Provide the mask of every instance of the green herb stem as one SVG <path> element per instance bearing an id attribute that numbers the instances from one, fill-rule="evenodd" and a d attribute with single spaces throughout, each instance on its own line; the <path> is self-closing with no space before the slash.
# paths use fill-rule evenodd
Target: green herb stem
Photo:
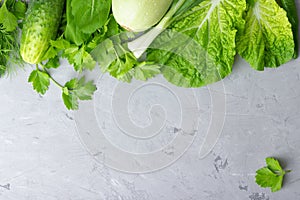
<path id="1" fill-rule="evenodd" d="M 39 64 L 42 66 L 42 69 L 39 69 L 37 64 L 37 70 L 41 71 L 47 74 L 48 75 L 50 80 L 57 86 L 61 89 L 63 90 L 64 86 L 63 86 L 58 82 L 54 79 L 48 71 L 43 64 Z"/>

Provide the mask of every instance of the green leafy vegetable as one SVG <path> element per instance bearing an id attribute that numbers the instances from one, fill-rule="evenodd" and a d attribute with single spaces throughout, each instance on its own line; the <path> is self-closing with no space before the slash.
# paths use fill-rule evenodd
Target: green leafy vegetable
<path id="1" fill-rule="evenodd" d="M 92 52 L 92 55 L 101 55 L 99 56 L 95 56 L 95 58 L 98 62 L 103 72 L 108 72 L 114 77 L 121 79 L 123 75 L 124 75 L 128 72 L 138 63 L 136 59 L 132 54 L 127 48 L 126 45 L 122 45 L 119 40 L 121 38 L 117 37 L 112 37 L 114 38 L 108 39 L 99 46 L 96 50 Z"/>
<path id="2" fill-rule="evenodd" d="M 13 0 L 5 0 L 1 6 L 0 11 L 0 77 L 5 73 L 10 74 L 15 71 L 15 68 L 23 65 L 22 60 L 20 57 L 19 51 L 18 32 L 17 33 L 18 24 L 17 20 L 22 18 L 18 15 L 24 15 L 26 8 L 26 4 L 20 1 L 19 3 Z M 19 8 L 21 4 L 25 6 L 21 9 Z"/>
<path id="3" fill-rule="evenodd" d="M 65 57 L 68 59 L 69 63 L 73 65 L 75 70 L 81 72 L 84 70 L 82 69 L 87 69 L 91 70 L 95 68 L 96 63 L 91 56 L 85 49 L 85 46 L 83 46 L 79 48 L 72 48 L 66 49 L 63 55 Z"/>
<path id="4" fill-rule="evenodd" d="M 89 34 L 93 33 L 104 25 L 109 15 L 111 7 L 111 0 L 84 0 L 86 1 L 78 0 L 72 0 L 71 4 L 72 8 L 72 14 L 74 17 L 75 22 L 76 20 L 76 25 L 79 27 L 81 32 Z"/>
<path id="5" fill-rule="evenodd" d="M 60 38 L 59 40 L 53 41 L 50 42 L 52 48 L 49 49 L 47 54 L 49 58 L 51 58 L 58 53 L 56 52 L 62 52 L 62 57 L 67 58 L 69 62 L 69 63 L 73 65 L 75 70 L 81 72 L 85 69 L 93 70 L 96 64 L 96 63 L 91 56 L 86 50 L 86 46 L 84 45 L 83 45 L 79 47 L 75 45 L 64 39 Z"/>
<path id="6" fill-rule="evenodd" d="M 2 74 L 3 75 L 4 74 L 6 70 L 6 66 L 0 64 L 0 78 Z"/>
<path id="7" fill-rule="evenodd" d="M 47 69 L 54 68 L 58 68 L 60 65 L 59 59 L 57 55 L 56 57 L 52 58 L 51 57 L 48 61 L 45 65 L 45 66 Z"/>
<path id="8" fill-rule="evenodd" d="M 41 71 L 38 69 L 34 70 L 34 72 L 33 70 L 28 79 L 28 82 L 31 82 L 33 85 L 34 90 L 41 94 L 45 94 L 49 87 L 50 83 L 50 79 L 49 75 L 45 72 Z"/>
<path id="9" fill-rule="evenodd" d="M 89 52 L 94 49 L 99 42 L 112 35 L 119 29 L 118 25 L 110 15 L 111 0 L 103 0 L 97 1 L 91 0 L 87 1 L 67 0 L 65 13 L 61 14 L 59 19 L 62 18 L 62 24 L 54 31 L 53 27 L 48 27 L 54 23 L 58 23 L 59 21 L 53 10 L 59 11 L 58 6 L 58 2 L 55 0 L 48 1 L 45 0 L 41 1 L 35 1 L 31 4 L 29 13 L 24 25 L 27 40 L 22 40 L 25 48 L 27 44 L 28 52 L 23 46 L 22 51 L 25 58 L 33 58 L 26 60 L 32 63 L 38 63 L 39 67 L 30 76 L 29 81 L 33 83 L 34 89 L 43 95 L 49 87 L 50 80 L 62 90 L 63 94 L 62 96 L 65 104 L 68 109 L 78 109 L 78 100 L 88 100 L 92 98 L 92 95 L 96 88 L 92 81 L 85 83 L 84 78 L 80 79 L 75 78 L 69 81 L 63 86 L 55 80 L 47 70 L 51 68 L 58 68 L 60 64 L 59 59 L 65 57 L 78 73 L 82 72 L 86 69 L 90 70 L 94 69 L 96 63 Z M 39 48 L 38 55 L 31 52 Z M 37 42 L 40 37 L 47 39 L 47 42 L 44 40 Z M 45 17 L 45 12 L 48 17 L 52 17 L 51 20 Z M 29 28 L 28 24 L 35 22 Z M 29 44 L 36 41 L 35 45 Z M 42 19 L 34 18 L 42 16 Z M 44 26 L 46 22 L 48 22 L 48 26 Z M 60 5 L 64 2 L 59 1 Z M 47 12 L 44 10 L 47 6 Z M 48 48 L 44 48 L 46 44 Z M 47 33 L 44 31 L 47 29 Z"/>
<path id="10" fill-rule="evenodd" d="M 15 41 L 14 43 L 15 38 L 13 34 L 9 32 L 8 32 L 3 28 L 3 24 L 0 24 L 0 76 L 1 76 L 6 72 L 7 64 L 8 61 L 10 57 L 10 52 L 13 48 L 14 50 Z"/>
<path id="11" fill-rule="evenodd" d="M 237 52 L 250 63 L 253 68 L 262 70 L 266 67 L 276 67 L 297 56 L 298 41 L 297 37 L 298 21 L 294 0 L 197 0 L 193 1 L 181 0 L 149 2 L 132 0 L 133 4 L 132 10 L 121 7 L 117 8 L 125 18 L 120 17 L 118 21 L 130 20 L 134 13 L 141 13 L 135 19 L 145 26 L 137 27 L 144 30 L 157 23 L 155 27 L 144 33 L 136 34 L 124 31 L 117 23 L 112 13 L 112 0 L 67 0 L 64 9 L 64 1 L 56 0 L 32 0 L 24 22 L 21 44 L 21 54 L 28 63 L 37 63 L 37 68 L 31 74 L 28 81 L 32 83 L 35 90 L 41 94 L 45 94 L 51 81 L 61 89 L 63 101 L 68 109 L 78 109 L 79 100 L 90 100 L 96 88 L 92 81 L 86 82 L 84 78 L 75 78 L 62 85 L 55 80 L 47 70 L 59 68 L 61 58 L 66 58 L 79 74 L 86 70 L 93 70 L 97 61 L 102 71 L 106 72 L 120 80 L 130 82 L 133 78 L 144 81 L 162 73 L 166 79 L 177 86 L 188 87 L 198 87 L 218 81 L 231 73 L 234 58 Z M 18 23 L 23 19 L 27 7 L 25 1 L 15 0 L 0 0 L 0 76 L 4 73 L 9 62 L 18 57 L 18 35 L 17 28 L 23 25 Z M 273 163 L 261 171 L 258 177 L 269 176 L 276 191 L 283 179 L 276 173 L 278 166 Z M 125 5 L 123 1 L 115 1 Z M 264 186 L 269 183 L 262 181 Z M 275 1 L 281 5 L 281 9 Z"/>
<path id="12" fill-rule="evenodd" d="M 287 12 L 287 16 L 292 26 L 293 35 L 295 44 L 295 47 L 294 58 L 297 58 L 298 56 L 298 46 L 299 41 L 298 37 L 298 20 L 297 9 L 296 5 L 295 0 L 277 0 L 277 1 L 282 8 Z"/>
<path id="13" fill-rule="evenodd" d="M 17 28 L 18 24 L 17 21 L 17 17 L 7 9 L 6 2 L 5 0 L 4 3 L 1 7 L 0 10 L 0 24 L 2 24 L 4 29 L 9 32 L 13 31 Z"/>
<path id="14" fill-rule="evenodd" d="M 168 27 L 171 31 L 165 31 L 160 35 L 156 39 L 150 47 L 151 48 L 148 52 L 147 60 L 156 63 L 160 63 L 162 65 L 162 73 L 167 80 L 176 85 L 186 87 L 197 87 L 209 84 L 217 81 L 231 73 L 231 70 L 236 52 L 235 46 L 235 36 L 237 31 L 243 28 L 244 22 L 242 16 L 246 6 L 246 2 L 239 0 L 234 1 L 224 0 L 218 1 L 204 1 L 186 13 L 176 20 Z"/>
<path id="15" fill-rule="evenodd" d="M 270 187 L 272 192 L 275 192 L 281 189 L 284 175 L 289 172 L 290 172 L 290 170 L 284 171 L 280 165 L 279 161 L 273 158 L 266 158 L 266 162 L 267 166 L 260 169 L 256 171 L 256 183 L 262 187 Z"/>
<path id="16" fill-rule="evenodd" d="M 292 30 L 285 11 L 273 0 L 256 0 L 253 4 L 249 4 L 246 14 L 246 22 L 244 30 L 239 32 L 237 36 L 237 44 L 238 52 L 244 59 L 248 61 L 253 68 L 257 70 L 262 70 L 266 67 L 277 67 L 291 60 L 294 54 L 294 43 Z"/>
<path id="17" fill-rule="evenodd" d="M 67 24 L 65 30 L 64 35 L 67 40 L 71 42 L 77 44 L 75 45 L 80 45 L 89 38 L 89 34 L 83 33 L 80 29 L 80 27 L 78 27 L 74 18 L 75 18 L 72 13 L 72 5 L 71 7 L 72 0 L 67 0 L 66 7 Z"/>
<path id="18" fill-rule="evenodd" d="M 106 22 L 110 13 L 111 5 L 111 0 L 102 0 L 98 1 L 92 0 L 85 1 L 77 0 L 67 0 L 67 24 L 65 34 L 66 39 L 71 42 L 79 46 L 88 40 L 95 31 L 105 25 Z"/>
<path id="19" fill-rule="evenodd" d="M 27 6 L 25 2 L 20 1 L 16 1 L 14 4 L 13 10 L 13 14 L 15 15 L 18 20 L 23 19 L 24 19 L 26 10 L 27 10 Z"/>
<path id="20" fill-rule="evenodd" d="M 85 81 L 84 77 L 80 79 L 77 79 L 75 78 L 66 83 L 63 90 L 62 97 L 67 108 L 70 109 L 75 110 L 73 109 L 78 109 L 78 100 L 91 100 L 94 92 L 97 88 L 96 87 L 93 83 L 92 81 L 86 82 Z"/>
<path id="21" fill-rule="evenodd" d="M 46 65 L 41 64 L 41 68 L 36 67 L 36 70 L 32 71 L 29 77 L 28 82 L 32 83 L 34 90 L 43 95 L 49 89 L 50 81 L 51 81 L 56 85 L 62 90 L 62 95 L 63 101 L 68 110 L 74 110 L 78 109 L 79 100 L 91 100 L 93 94 L 97 89 L 93 82 L 94 81 L 90 81 L 86 82 L 84 77 L 80 78 L 81 79 L 74 78 L 67 82 L 64 86 L 57 82 L 50 74 L 47 70 L 47 68 L 55 68 L 59 59 L 55 58 L 48 61 Z"/>
<path id="22" fill-rule="evenodd" d="M 90 52 L 95 49 L 98 45 L 99 44 L 106 39 L 116 35 L 120 33 L 122 31 L 112 15 L 110 15 L 103 27 L 100 28 L 99 31 L 98 31 L 93 34 L 93 38 L 88 42 L 87 47 L 88 51 Z"/>
<path id="23" fill-rule="evenodd" d="M 160 66 L 155 64 L 151 62 L 144 61 L 142 62 L 138 61 L 131 51 L 128 49 L 126 40 L 127 41 L 135 35 L 125 32 L 105 40 L 92 51 L 91 54 L 98 63 L 103 73 L 104 72 L 109 72 L 111 76 L 112 76 L 122 81 L 129 82 L 131 81 L 133 77 L 138 80 L 146 80 L 155 76 L 160 73 Z"/>
<path id="24" fill-rule="evenodd" d="M 160 74 L 160 66 L 149 63 L 144 62 L 139 65 L 137 65 L 134 69 L 134 73 L 133 75 L 135 79 L 145 81 L 148 79 L 153 77 L 159 74 Z"/>
<path id="25" fill-rule="evenodd" d="M 173 5 L 180 5 L 176 7 L 178 7 L 178 8 L 174 14 L 173 18 L 176 19 L 176 18 L 182 16 L 180 15 L 186 12 L 194 7 L 198 5 L 203 1 L 205 0 L 201 0 L 185 1 L 182 5 L 180 4 L 176 4 L 181 1 L 179 0 L 174 0 L 173 3 Z"/>

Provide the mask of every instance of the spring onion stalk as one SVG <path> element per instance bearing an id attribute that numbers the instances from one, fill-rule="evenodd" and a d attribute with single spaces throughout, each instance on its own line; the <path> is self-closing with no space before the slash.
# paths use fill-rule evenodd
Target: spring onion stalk
<path id="1" fill-rule="evenodd" d="M 137 59 L 141 57 L 142 55 L 147 49 L 158 35 L 163 32 L 163 30 L 167 28 L 171 23 L 174 18 L 173 17 L 175 14 L 181 7 L 186 1 L 187 0 L 180 0 L 178 1 L 172 5 L 170 9 L 157 25 L 144 34 L 138 38 L 128 43 L 128 49 L 132 51 L 134 55 Z"/>

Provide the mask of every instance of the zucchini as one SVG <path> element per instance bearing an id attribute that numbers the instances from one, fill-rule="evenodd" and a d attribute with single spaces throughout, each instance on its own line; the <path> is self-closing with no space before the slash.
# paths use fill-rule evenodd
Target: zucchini
<path id="1" fill-rule="evenodd" d="M 61 19 L 62 13 L 64 6 L 64 0 L 31 0 L 28 9 L 26 13 L 23 27 L 22 32 L 20 48 L 20 53 L 24 61 L 31 64 L 37 64 L 43 61 L 43 57 L 45 53 L 48 49 L 50 45 L 50 40 L 55 39 L 57 35 L 57 33 Z"/>

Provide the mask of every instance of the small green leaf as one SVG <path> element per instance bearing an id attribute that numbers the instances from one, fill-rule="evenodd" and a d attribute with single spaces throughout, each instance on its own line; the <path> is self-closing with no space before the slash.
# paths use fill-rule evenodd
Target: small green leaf
<path id="1" fill-rule="evenodd" d="M 28 82 L 31 82 L 33 85 L 34 90 L 41 94 L 45 94 L 49 87 L 50 83 L 50 78 L 48 74 L 44 72 L 37 70 L 33 70 L 28 79 Z"/>
<path id="2" fill-rule="evenodd" d="M 67 108 L 67 109 L 72 110 L 77 110 L 78 108 L 78 98 L 71 93 L 68 94 L 68 95 L 64 93 L 62 93 L 62 97 L 65 105 Z"/>
<path id="3" fill-rule="evenodd" d="M 262 187 L 267 188 L 265 187 L 270 187 L 272 192 L 275 192 L 281 189 L 282 182 L 283 178 L 283 176 L 277 175 L 272 172 L 269 168 L 265 167 L 260 169 L 256 172 L 256 180 L 257 184 L 258 184 Z"/>
<path id="4" fill-rule="evenodd" d="M 75 78 L 67 82 L 64 87 L 62 97 L 64 102 L 66 106 L 69 110 L 74 110 L 78 109 L 78 101 L 81 100 L 91 100 L 92 98 L 93 93 L 95 92 L 97 88 L 96 87 L 93 83 L 92 81 L 86 82 L 84 77 L 80 78 L 82 79 L 77 79 Z"/>
<path id="5" fill-rule="evenodd" d="M 45 67 L 49 69 L 52 68 L 58 68 L 60 65 L 59 59 L 56 55 L 56 57 L 49 59 L 47 63 L 46 62 Z"/>
<path id="6" fill-rule="evenodd" d="M 267 166 L 273 173 L 277 174 L 282 175 L 283 171 L 284 172 L 280 165 L 279 161 L 273 158 L 269 157 L 267 159 L 266 157 L 266 162 Z"/>
<path id="7" fill-rule="evenodd" d="M 69 89 L 67 90 L 73 90 L 77 88 L 78 86 L 78 79 L 74 78 L 75 79 L 72 79 L 65 84 L 65 87 Z"/>
<path id="8" fill-rule="evenodd" d="M 56 57 L 58 52 L 57 53 L 57 49 L 56 51 L 53 46 L 50 46 L 49 48 L 44 55 L 42 60 L 46 60 Z"/>
<path id="9" fill-rule="evenodd" d="M 146 81 L 147 79 L 152 78 L 158 74 L 160 73 L 160 66 L 156 65 L 146 64 L 148 63 L 143 63 L 134 68 L 134 78 L 138 80 Z"/>
<path id="10" fill-rule="evenodd" d="M 64 51 L 64 55 L 63 56 L 67 58 L 69 62 L 69 63 L 73 65 L 75 70 L 80 72 L 86 69 L 93 70 L 96 64 L 96 63 L 90 54 L 85 50 L 85 46 L 82 46 L 79 50 L 78 47 L 74 48 L 69 48 Z"/>
<path id="11" fill-rule="evenodd" d="M 96 65 L 96 61 L 94 60 L 90 54 L 85 51 L 84 51 L 83 55 L 82 64 L 83 69 L 93 70 L 94 69 Z"/>
<path id="12" fill-rule="evenodd" d="M 93 93 L 95 92 L 97 88 L 96 87 L 93 83 L 93 81 L 85 82 L 85 80 L 83 76 L 78 82 L 78 87 L 74 91 L 79 99 L 82 100 L 91 100 L 92 98 Z"/>
<path id="13" fill-rule="evenodd" d="M 256 177 L 255 175 L 256 181 L 256 183 L 262 187 L 267 188 L 265 187 L 270 187 L 272 192 L 275 192 L 281 189 L 283 181 L 284 176 L 288 171 L 284 171 L 280 165 L 279 161 L 273 158 L 266 158 L 267 167 L 264 167 L 256 171 Z"/>
<path id="14" fill-rule="evenodd" d="M 50 41 L 51 46 L 56 48 L 60 50 L 63 50 L 71 47 L 71 46 L 70 42 L 64 39 L 60 38 L 60 39 Z"/>

